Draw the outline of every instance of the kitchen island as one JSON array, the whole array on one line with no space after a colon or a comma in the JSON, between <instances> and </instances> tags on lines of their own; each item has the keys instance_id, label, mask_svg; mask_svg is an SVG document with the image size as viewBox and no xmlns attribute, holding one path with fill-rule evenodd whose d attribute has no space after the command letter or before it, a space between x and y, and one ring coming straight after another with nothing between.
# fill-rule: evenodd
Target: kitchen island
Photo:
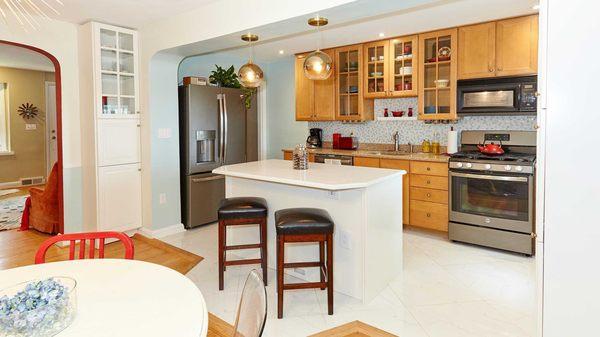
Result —
<instances>
[{"instance_id":1,"label":"kitchen island","mask_svg":"<svg viewBox=\"0 0 600 337\"><path fill-rule=\"evenodd\" d=\"M367 302L371 300L402 272L402 176L407 173L402 170L394 170L310 163L309 169L304 171L294 170L290 161L280 160L267 160L220 167L212 172L226 176L226 197L254 196L266 198L268 205L268 262L270 273L274 273L276 262L274 212L279 209L298 207L313 207L327 210L335 223L334 244L334 290ZM318 244L288 244L286 248L286 262L318 261ZM259 241L258 230L252 226L235 226L239 228L228 228L227 239L229 245L255 243ZM299 268L285 272L301 279L312 281L319 280L318 268ZM241 257L255 257L258 253L253 255L235 251Z\"/></svg>"}]
</instances>

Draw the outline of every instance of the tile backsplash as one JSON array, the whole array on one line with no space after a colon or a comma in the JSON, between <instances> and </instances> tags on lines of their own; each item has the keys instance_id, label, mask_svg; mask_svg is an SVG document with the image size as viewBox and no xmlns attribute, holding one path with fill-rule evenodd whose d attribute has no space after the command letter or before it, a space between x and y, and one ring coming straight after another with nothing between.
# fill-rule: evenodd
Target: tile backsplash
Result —
<instances>
[{"instance_id":1,"label":"tile backsplash","mask_svg":"<svg viewBox=\"0 0 600 337\"><path fill-rule=\"evenodd\" d=\"M425 139L433 139L436 133L439 134L439 140L442 145L447 145L447 132L452 127L459 132L463 130L522 130L533 131L536 120L536 116L474 116L460 118L456 124L429 124L416 120L394 121L373 121L361 123L321 122L309 122L309 128L322 128L324 141L332 141L332 133L340 133L346 137L351 133L358 137L360 143L394 143L393 134L399 130L401 143L419 144ZM408 111L408 107L413 107L416 114L417 108L417 98L401 98L399 99L375 99L375 117L383 116L384 108L388 108L389 112L396 110Z\"/></svg>"}]
</instances>

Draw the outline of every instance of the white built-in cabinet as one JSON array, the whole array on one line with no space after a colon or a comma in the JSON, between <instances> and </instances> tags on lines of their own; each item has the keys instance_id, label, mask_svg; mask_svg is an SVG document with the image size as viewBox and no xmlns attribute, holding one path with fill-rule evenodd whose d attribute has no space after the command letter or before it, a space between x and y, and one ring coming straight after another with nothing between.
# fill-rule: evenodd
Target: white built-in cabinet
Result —
<instances>
[{"instance_id":1,"label":"white built-in cabinet","mask_svg":"<svg viewBox=\"0 0 600 337\"><path fill-rule=\"evenodd\" d=\"M80 46L80 69L82 124L82 149L84 196L83 195L84 230L113 231L128 231L142 227L141 165L140 132L138 45L137 31L94 22L80 26L79 36Z\"/></svg>"}]
</instances>

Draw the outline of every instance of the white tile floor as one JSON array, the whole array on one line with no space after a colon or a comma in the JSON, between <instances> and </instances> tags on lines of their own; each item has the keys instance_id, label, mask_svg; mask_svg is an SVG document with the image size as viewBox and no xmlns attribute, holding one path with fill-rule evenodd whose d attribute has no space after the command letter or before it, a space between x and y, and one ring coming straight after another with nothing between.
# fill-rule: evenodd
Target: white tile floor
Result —
<instances>
[{"instance_id":1,"label":"white tile floor","mask_svg":"<svg viewBox=\"0 0 600 337\"><path fill-rule=\"evenodd\" d=\"M312 289L285 292L284 319L276 319L276 293L275 270L269 270L269 284L267 288L269 313L264 336L269 337L285 337L305 336L355 320L359 320L403 337L510 337L535 336L535 262L533 258L462 244L452 243L440 236L407 229L404 234L404 274L388 286L375 300L365 305L355 299L338 293L334 295L335 301L334 316L327 315L326 292ZM214 224L167 237L162 240L206 258L186 275L199 287L203 294L210 312L231 323L234 319L235 311L245 277L254 266L232 267L225 272L225 291L218 291L217 256L217 228Z\"/></svg>"}]
</instances>

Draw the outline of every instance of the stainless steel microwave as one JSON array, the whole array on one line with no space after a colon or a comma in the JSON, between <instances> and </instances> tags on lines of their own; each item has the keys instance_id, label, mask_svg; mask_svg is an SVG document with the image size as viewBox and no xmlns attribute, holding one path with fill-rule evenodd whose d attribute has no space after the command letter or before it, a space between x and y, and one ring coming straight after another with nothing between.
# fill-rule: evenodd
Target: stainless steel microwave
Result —
<instances>
[{"instance_id":1,"label":"stainless steel microwave","mask_svg":"<svg viewBox=\"0 0 600 337\"><path fill-rule=\"evenodd\" d=\"M466 80L457 81L457 111L460 116L479 115L535 115L537 111L537 76L529 76L525 77L500 78L488 79Z\"/></svg>"}]
</instances>

